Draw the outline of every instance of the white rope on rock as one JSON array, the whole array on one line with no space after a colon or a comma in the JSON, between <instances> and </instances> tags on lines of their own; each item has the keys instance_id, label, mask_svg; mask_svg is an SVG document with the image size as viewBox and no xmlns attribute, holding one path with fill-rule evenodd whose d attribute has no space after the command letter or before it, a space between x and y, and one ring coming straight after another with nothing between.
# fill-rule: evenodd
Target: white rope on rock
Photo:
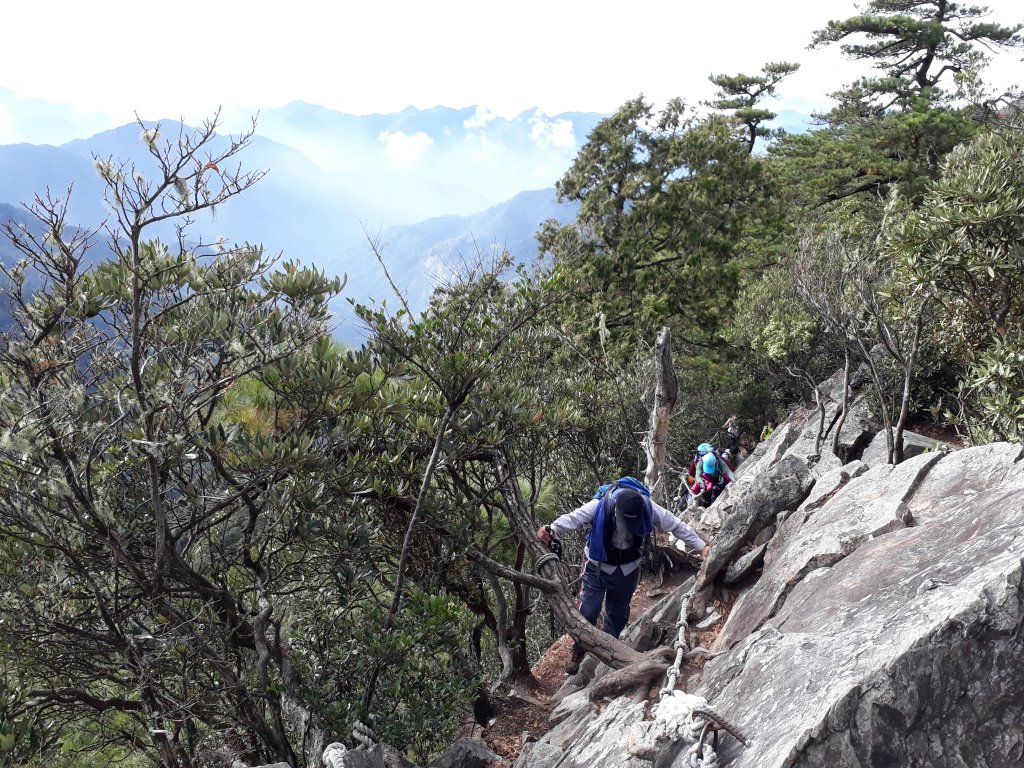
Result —
<instances>
[{"instance_id":1,"label":"white rope on rock","mask_svg":"<svg viewBox=\"0 0 1024 768\"><path fill-rule=\"evenodd\" d=\"M674 691L661 699L652 709L656 721L665 723L665 730L676 738L688 741L696 741L700 736L704 723L702 718L694 716L694 710L707 706L707 701L702 697L681 691Z\"/></svg>"},{"instance_id":2,"label":"white rope on rock","mask_svg":"<svg viewBox=\"0 0 1024 768\"><path fill-rule=\"evenodd\" d=\"M328 745L323 752L322 759L326 768L345 768L344 763L344 757L348 750L342 743L335 742Z\"/></svg>"},{"instance_id":3,"label":"white rope on rock","mask_svg":"<svg viewBox=\"0 0 1024 768\"><path fill-rule=\"evenodd\" d=\"M681 671L683 661L689 653L689 644L687 638L687 619L690 603L694 590L695 584L685 594L682 599L679 619L676 625L678 632L674 645L676 656L673 665L667 670L665 686L661 689L658 702L653 709L655 719L663 722L666 731L673 732L679 738L694 742L688 754L688 768L719 768L719 759L713 746L705 742L705 736L714 734L714 746L717 746L717 730L726 730L746 747L751 743L731 724L725 720L701 697L675 690Z\"/></svg>"},{"instance_id":4,"label":"white rope on rock","mask_svg":"<svg viewBox=\"0 0 1024 768\"><path fill-rule=\"evenodd\" d=\"M356 720L352 734L353 738L359 745L358 749L371 749L376 745L378 741L376 733L366 724L360 720Z\"/></svg>"}]
</instances>

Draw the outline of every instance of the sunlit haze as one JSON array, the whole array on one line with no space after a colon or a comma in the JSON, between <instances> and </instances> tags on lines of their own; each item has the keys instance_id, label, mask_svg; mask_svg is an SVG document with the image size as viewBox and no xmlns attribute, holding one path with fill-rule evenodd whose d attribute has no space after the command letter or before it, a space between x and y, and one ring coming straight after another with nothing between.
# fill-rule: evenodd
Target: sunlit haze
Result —
<instances>
[{"instance_id":1,"label":"sunlit haze","mask_svg":"<svg viewBox=\"0 0 1024 768\"><path fill-rule=\"evenodd\" d=\"M609 112L641 93L656 104L679 95L693 104L712 95L709 73L756 73L765 62L784 60L802 63L802 70L784 83L777 106L807 112L827 105L826 93L866 72L864 65L843 61L836 50L807 51L811 34L830 20L854 15L855 4L839 0L808 0L775 4L745 0L722 3L640 0L627 4L602 0L524 0L506 5L455 0L323 4L309 0L239 4L191 0L167 4L141 4L124 0L56 0L46 3L13 3L4 8L5 41L0 50L0 88L10 92L0 103L0 143L34 140L24 114L16 124L9 112L33 109L33 99L71 106L83 133L142 117L200 119L222 106L229 120L298 99L355 115L443 105L458 108L476 105L507 119L535 106L550 115L568 111ZM988 77L996 86L1024 80L1020 51L1001 55ZM991 1L992 20L1009 25L1024 18L1018 0Z\"/></svg>"}]
</instances>

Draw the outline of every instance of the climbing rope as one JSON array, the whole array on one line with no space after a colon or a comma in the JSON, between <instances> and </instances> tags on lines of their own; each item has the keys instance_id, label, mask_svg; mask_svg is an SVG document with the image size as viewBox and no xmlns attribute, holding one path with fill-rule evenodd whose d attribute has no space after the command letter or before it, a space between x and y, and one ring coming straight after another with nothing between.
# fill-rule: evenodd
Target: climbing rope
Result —
<instances>
[{"instance_id":1,"label":"climbing rope","mask_svg":"<svg viewBox=\"0 0 1024 768\"><path fill-rule=\"evenodd\" d=\"M751 742L734 726L708 705L705 699L674 690L681 673L682 664L690 649L687 637L687 618L695 584L682 597L679 619L676 624L677 636L673 646L676 650L675 660L666 673L666 685L660 690L659 703L654 710L660 710L659 717L676 722L677 732L695 740L687 755L687 768L721 768L717 754L719 729L726 731L747 748Z\"/></svg>"},{"instance_id":2,"label":"climbing rope","mask_svg":"<svg viewBox=\"0 0 1024 768\"><path fill-rule=\"evenodd\" d=\"M682 600L679 619L676 624L677 632L677 638L673 645L676 650L676 656L672 666L668 669L666 685L660 690L660 699L672 695L681 672L682 663L689 648L687 637L687 617L689 610L689 604L694 590L695 584L685 594Z\"/></svg>"},{"instance_id":3,"label":"climbing rope","mask_svg":"<svg viewBox=\"0 0 1024 768\"><path fill-rule=\"evenodd\" d=\"M345 768L344 763L344 757L347 752L347 748L342 744L337 742L333 742L326 747L323 753L322 758L323 762L327 768Z\"/></svg>"},{"instance_id":4,"label":"climbing rope","mask_svg":"<svg viewBox=\"0 0 1024 768\"><path fill-rule=\"evenodd\" d=\"M551 561L557 561L560 559L558 555L553 552L549 552L542 555L536 561L534 567L535 573L539 574L541 566Z\"/></svg>"},{"instance_id":5,"label":"climbing rope","mask_svg":"<svg viewBox=\"0 0 1024 768\"><path fill-rule=\"evenodd\" d=\"M707 744L703 744L699 742L695 742L691 747L687 754L687 760L686 765L690 768L720 768L720 762L714 748Z\"/></svg>"},{"instance_id":6,"label":"climbing rope","mask_svg":"<svg viewBox=\"0 0 1024 768\"><path fill-rule=\"evenodd\" d=\"M371 749L377 744L378 740L376 733L366 724L357 719L354 725L352 734L353 738L358 744L358 749Z\"/></svg>"}]
</instances>

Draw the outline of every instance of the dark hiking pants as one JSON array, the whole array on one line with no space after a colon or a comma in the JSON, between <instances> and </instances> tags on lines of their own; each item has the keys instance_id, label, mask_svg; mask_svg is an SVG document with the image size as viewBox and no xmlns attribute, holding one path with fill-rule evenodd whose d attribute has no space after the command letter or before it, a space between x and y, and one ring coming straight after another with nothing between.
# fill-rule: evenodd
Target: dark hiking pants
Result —
<instances>
[{"instance_id":1,"label":"dark hiking pants","mask_svg":"<svg viewBox=\"0 0 1024 768\"><path fill-rule=\"evenodd\" d=\"M594 561L587 561L582 572L582 583L579 600L579 609L588 622L596 626L603 604L605 611L604 631L617 638L628 623L630 612L630 602L638 582L641 568L637 568L628 575L624 575L620 567L609 574L601 570L600 564ZM574 651L586 650L576 642L573 647Z\"/></svg>"}]
</instances>

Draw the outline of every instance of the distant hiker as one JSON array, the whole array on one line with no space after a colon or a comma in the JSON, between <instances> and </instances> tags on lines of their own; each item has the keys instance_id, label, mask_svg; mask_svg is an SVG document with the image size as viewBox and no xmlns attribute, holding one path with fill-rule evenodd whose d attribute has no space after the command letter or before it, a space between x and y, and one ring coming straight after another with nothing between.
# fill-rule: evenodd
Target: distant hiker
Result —
<instances>
[{"instance_id":1,"label":"distant hiker","mask_svg":"<svg viewBox=\"0 0 1024 768\"><path fill-rule=\"evenodd\" d=\"M536 535L541 541L548 542L552 537L591 524L581 570L582 584L579 599L579 609L588 622L595 626L603 605L605 609L604 631L617 638L629 620L631 600L639 579L642 547L654 528L671 533L705 558L708 554L708 546L699 535L665 508L653 502L646 486L632 478L624 478L599 489L594 498L572 511L559 517L549 525L539 528ZM577 641L573 646L571 658L565 667L566 674L576 674L587 650Z\"/></svg>"},{"instance_id":2,"label":"distant hiker","mask_svg":"<svg viewBox=\"0 0 1024 768\"><path fill-rule=\"evenodd\" d=\"M692 495L704 506L710 505L726 486L735 479L733 472L734 465L730 462L731 452L724 454L719 453L710 443L701 443L698 447L696 453L689 466L688 484Z\"/></svg>"},{"instance_id":3,"label":"distant hiker","mask_svg":"<svg viewBox=\"0 0 1024 768\"><path fill-rule=\"evenodd\" d=\"M732 448L724 458L729 466L734 470L738 468L744 459L741 453L740 447L737 445Z\"/></svg>"},{"instance_id":4,"label":"distant hiker","mask_svg":"<svg viewBox=\"0 0 1024 768\"><path fill-rule=\"evenodd\" d=\"M759 441L763 442L769 438L774 431L776 426L776 422L770 418L763 428L760 435Z\"/></svg>"},{"instance_id":5,"label":"distant hiker","mask_svg":"<svg viewBox=\"0 0 1024 768\"><path fill-rule=\"evenodd\" d=\"M726 437L726 449L730 451L734 448L738 448L739 444L739 428L737 416L733 415L720 427L725 431Z\"/></svg>"}]
</instances>

